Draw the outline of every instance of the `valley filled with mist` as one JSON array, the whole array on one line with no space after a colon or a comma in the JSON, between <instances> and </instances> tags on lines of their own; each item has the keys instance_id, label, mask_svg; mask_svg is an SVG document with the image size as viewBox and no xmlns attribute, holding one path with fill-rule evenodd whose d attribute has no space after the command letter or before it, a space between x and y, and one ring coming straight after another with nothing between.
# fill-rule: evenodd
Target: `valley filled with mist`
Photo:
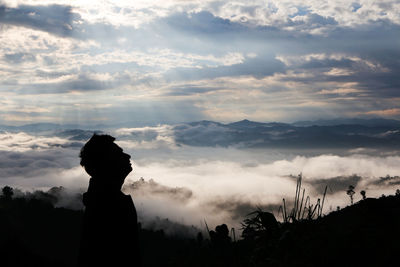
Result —
<instances>
[{"instance_id":1,"label":"valley filled with mist","mask_svg":"<svg viewBox=\"0 0 400 267\"><path fill-rule=\"evenodd\" d=\"M143 227L162 228L162 224L156 225L155 221L168 218L172 222L204 229L204 221L213 226L224 222L238 229L245 216L257 208L272 212L279 220L278 211L284 197L290 204L295 193L297 176L303 174L303 186L313 202L322 196L327 185L326 200L323 213L326 214L351 203L346 191L350 185L355 187L355 200L361 200L360 191L365 190L368 197L377 197L394 193L400 185L400 155L399 151L400 121L379 119L369 120L348 120L341 120L287 123L262 123L245 120L229 124L207 121L131 128L100 125L92 129L74 125L36 124L20 126L0 126L0 148L1 152L0 185L14 187L15 195L33 193L38 190L46 192L53 187L64 187L55 205L79 210L83 208L79 195L86 191L89 177L79 163L79 150L94 132L110 134L115 137L118 145L131 155L134 169L125 181L123 191L132 195Z\"/></svg>"}]
</instances>

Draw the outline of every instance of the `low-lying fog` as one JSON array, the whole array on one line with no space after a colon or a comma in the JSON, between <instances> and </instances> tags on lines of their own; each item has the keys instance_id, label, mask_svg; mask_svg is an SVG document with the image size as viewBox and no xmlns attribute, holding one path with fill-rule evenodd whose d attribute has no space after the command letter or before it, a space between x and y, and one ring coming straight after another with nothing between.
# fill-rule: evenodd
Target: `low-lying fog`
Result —
<instances>
[{"instance_id":1,"label":"low-lying fog","mask_svg":"<svg viewBox=\"0 0 400 267\"><path fill-rule=\"evenodd\" d=\"M284 197L289 202L294 199L297 175L303 173L303 185L313 204L321 197L326 184L328 189L324 207L324 213L336 210L337 206L343 207L350 204L350 197L345 193L349 185L355 186L355 202L361 199L360 191L365 189L367 197L378 197L384 194L394 194L400 183L400 157L398 151L381 150L364 148L307 150L308 149L289 149L247 148L242 146L212 147L190 146L176 143L168 127L154 127L150 130L158 133L152 136L138 136L149 129L121 129L108 131L117 138L117 143L132 156L134 171L127 177L123 190L132 195L141 221L145 224L157 217L203 228L204 219L212 227L225 222L231 227L239 228L244 216L258 207L271 211L279 218L278 209ZM36 134L21 132L16 133L0 132L0 186L8 185L23 191L46 190L55 186L64 186L70 194L64 194L63 198L74 196L73 192L85 192L89 177L79 165L79 149L87 139L85 135L80 138L73 138L67 133L48 133ZM71 201L64 199L57 204L76 208L82 207L78 199Z\"/></svg>"}]
</instances>

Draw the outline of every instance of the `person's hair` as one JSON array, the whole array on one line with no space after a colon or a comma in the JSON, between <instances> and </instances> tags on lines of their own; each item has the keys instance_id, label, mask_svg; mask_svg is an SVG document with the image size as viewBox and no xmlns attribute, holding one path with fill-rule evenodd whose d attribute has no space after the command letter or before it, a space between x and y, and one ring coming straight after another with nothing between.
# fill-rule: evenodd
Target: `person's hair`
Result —
<instances>
[{"instance_id":1,"label":"person's hair","mask_svg":"<svg viewBox=\"0 0 400 267\"><path fill-rule=\"evenodd\" d=\"M114 144L115 138L109 135L99 135L95 133L85 145L81 149L79 156L81 158L80 165L84 167L87 173L92 176L95 176L97 171L101 169L106 165L107 165L107 161L111 153Z\"/></svg>"}]
</instances>

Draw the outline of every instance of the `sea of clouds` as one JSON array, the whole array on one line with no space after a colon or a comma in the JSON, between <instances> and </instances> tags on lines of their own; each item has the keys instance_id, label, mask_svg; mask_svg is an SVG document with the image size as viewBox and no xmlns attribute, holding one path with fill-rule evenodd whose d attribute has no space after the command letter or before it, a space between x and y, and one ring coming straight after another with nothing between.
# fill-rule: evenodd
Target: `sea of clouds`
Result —
<instances>
[{"instance_id":1,"label":"sea of clouds","mask_svg":"<svg viewBox=\"0 0 400 267\"><path fill-rule=\"evenodd\" d=\"M252 149L232 146L226 147L207 147L182 145L175 141L171 126L164 126L110 130L107 132L117 137L117 142L132 158L134 170L126 179L123 191L132 195L141 221L145 226L154 223L155 218L160 222L165 218L180 223L204 228L204 219L212 227L218 224L225 223L236 228L240 228L240 223L247 214L258 207L273 212L279 219L278 210L284 197L290 205L295 195L297 177L301 172L303 179L303 186L314 204L322 195L326 185L328 188L323 212L327 213L350 204L346 191L349 185L355 186L355 202L361 199L360 191L365 190L368 197L378 197L384 194L393 194L400 185L400 157L398 151L383 151L359 148L351 150L324 151L306 150ZM19 192L32 192L61 186L66 190L59 194L57 205L78 209L82 207L79 196L87 187L89 177L79 165L79 149L93 132L88 131L50 132L41 133L4 132L0 133L0 186L10 185Z\"/></svg>"}]
</instances>

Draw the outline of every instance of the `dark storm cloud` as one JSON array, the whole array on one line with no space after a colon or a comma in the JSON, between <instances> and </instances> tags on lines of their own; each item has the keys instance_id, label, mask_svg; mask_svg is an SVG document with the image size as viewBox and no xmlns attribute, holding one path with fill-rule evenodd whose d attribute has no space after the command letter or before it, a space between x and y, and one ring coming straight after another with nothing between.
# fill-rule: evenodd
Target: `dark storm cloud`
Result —
<instances>
[{"instance_id":1,"label":"dark storm cloud","mask_svg":"<svg viewBox=\"0 0 400 267\"><path fill-rule=\"evenodd\" d=\"M73 21L79 19L79 15L72 12L72 8L70 6L60 5L37 6L21 5L15 8L12 8L1 5L0 8L0 22L5 24L25 27L43 31L56 35L64 37L72 36L73 30Z\"/></svg>"}]
</instances>

